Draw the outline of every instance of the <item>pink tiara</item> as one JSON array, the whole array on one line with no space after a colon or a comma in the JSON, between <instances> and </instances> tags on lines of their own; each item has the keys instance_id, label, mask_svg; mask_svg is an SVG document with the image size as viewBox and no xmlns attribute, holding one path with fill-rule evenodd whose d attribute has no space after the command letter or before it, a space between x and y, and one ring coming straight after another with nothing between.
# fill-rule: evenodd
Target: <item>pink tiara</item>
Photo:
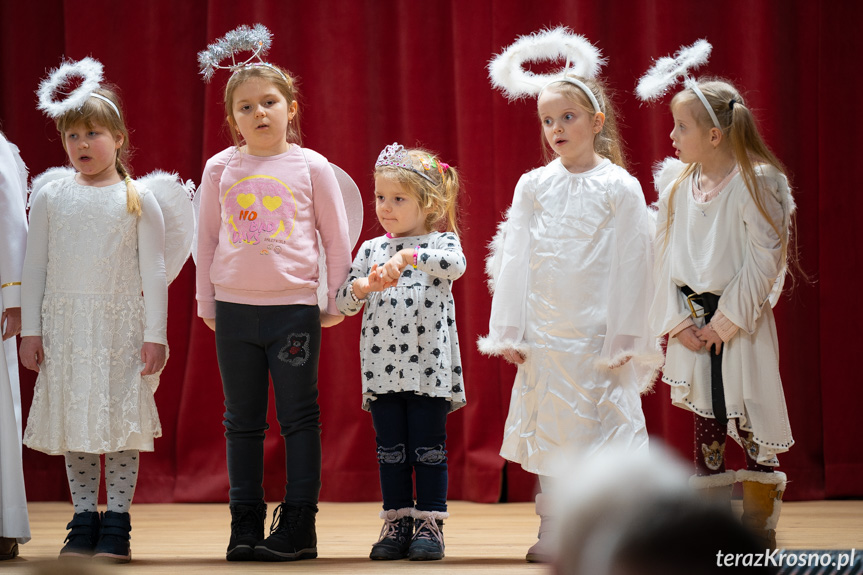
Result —
<instances>
[{"instance_id":1,"label":"pink tiara","mask_svg":"<svg viewBox=\"0 0 863 575\"><path fill-rule=\"evenodd\" d=\"M376 168L382 166L392 166L412 171L426 179L434 185L441 184L443 172L449 168L448 164L439 161L429 154L411 154L401 145L395 142L387 146L381 151L375 164Z\"/></svg>"}]
</instances>

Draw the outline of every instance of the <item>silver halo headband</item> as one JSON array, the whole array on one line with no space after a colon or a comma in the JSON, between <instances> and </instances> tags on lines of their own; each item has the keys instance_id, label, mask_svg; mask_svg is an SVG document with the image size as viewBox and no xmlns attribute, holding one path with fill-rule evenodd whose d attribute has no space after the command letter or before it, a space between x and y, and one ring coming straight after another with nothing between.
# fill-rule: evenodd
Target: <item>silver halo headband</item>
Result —
<instances>
[{"instance_id":1,"label":"silver halo headband","mask_svg":"<svg viewBox=\"0 0 863 575\"><path fill-rule=\"evenodd\" d=\"M557 82L568 82L578 87L586 94L592 105L595 112L603 113L595 96L586 84L575 78L568 76L563 77L549 82L543 87L541 91L546 89L550 85Z\"/></svg>"},{"instance_id":2,"label":"silver halo headband","mask_svg":"<svg viewBox=\"0 0 863 575\"><path fill-rule=\"evenodd\" d=\"M107 102L116 113L119 119L123 119L118 108L110 99L94 92L94 93L89 94L89 97L94 97Z\"/></svg>"},{"instance_id":3,"label":"silver halo headband","mask_svg":"<svg viewBox=\"0 0 863 575\"><path fill-rule=\"evenodd\" d=\"M713 123L716 128L722 131L722 128L716 115L705 96L698 86L697 82L694 78L687 77L684 84L694 92L706 109L710 116Z\"/></svg>"},{"instance_id":4,"label":"silver halo headband","mask_svg":"<svg viewBox=\"0 0 863 575\"><path fill-rule=\"evenodd\" d=\"M198 53L198 60L200 67L200 72L207 83L211 80L216 69L222 69L231 70L234 74L241 69L257 66L265 66L274 70L287 82L288 80L284 73L271 63L265 62L262 58L270 48L272 41L272 35L268 29L260 23L251 28L245 25L241 25L213 43L208 45L207 49ZM236 63L236 53L249 51L253 54L243 61ZM231 66L222 66L220 62L229 57L231 58ZM258 62L253 62L256 58Z\"/></svg>"}]
</instances>

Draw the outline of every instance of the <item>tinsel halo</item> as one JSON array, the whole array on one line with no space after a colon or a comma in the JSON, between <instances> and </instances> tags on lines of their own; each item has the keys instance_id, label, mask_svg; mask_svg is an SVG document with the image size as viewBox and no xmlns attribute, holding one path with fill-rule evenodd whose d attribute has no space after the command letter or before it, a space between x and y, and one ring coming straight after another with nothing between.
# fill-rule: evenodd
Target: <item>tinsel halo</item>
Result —
<instances>
[{"instance_id":1,"label":"tinsel halo","mask_svg":"<svg viewBox=\"0 0 863 575\"><path fill-rule=\"evenodd\" d=\"M56 119L72 109L79 109L86 101L94 91L98 89L103 78L103 65L98 61L89 57L76 61L63 61L59 67L50 71L48 77L41 82L37 93L39 101L38 109L42 110L50 117ZM64 99L54 100L55 93L66 94L60 90L71 78L80 78L81 82L79 86L68 94Z\"/></svg>"},{"instance_id":2,"label":"tinsel halo","mask_svg":"<svg viewBox=\"0 0 863 575\"><path fill-rule=\"evenodd\" d=\"M491 60L488 66L490 78L493 86L499 89L511 100L538 95L542 88L549 83L559 79L566 73L571 73L584 78L594 78L606 61L601 55L600 51L581 35L575 34L565 27L556 27L520 37L511 45ZM531 62L552 61L564 58L569 65L554 73L548 74L535 74L524 69L524 64Z\"/></svg>"},{"instance_id":3,"label":"tinsel halo","mask_svg":"<svg viewBox=\"0 0 863 575\"><path fill-rule=\"evenodd\" d=\"M635 92L642 101L650 101L658 99L668 92L668 90L680 81L688 78L688 70L694 69L708 61L712 48L706 39L699 39L693 45L683 47L677 51L673 57L663 57L658 59L639 81Z\"/></svg>"},{"instance_id":4,"label":"tinsel halo","mask_svg":"<svg viewBox=\"0 0 863 575\"><path fill-rule=\"evenodd\" d=\"M256 24L252 27L241 25L213 43L208 45L207 49L198 53L198 60L200 67L200 73L208 83L212 78L216 69L235 69L246 65L256 58L262 62L261 56L265 55L272 45L272 33L263 24ZM241 62L236 62L236 55L241 52L254 52L249 58ZM223 66L219 64L227 58L232 58L231 66Z\"/></svg>"}]
</instances>

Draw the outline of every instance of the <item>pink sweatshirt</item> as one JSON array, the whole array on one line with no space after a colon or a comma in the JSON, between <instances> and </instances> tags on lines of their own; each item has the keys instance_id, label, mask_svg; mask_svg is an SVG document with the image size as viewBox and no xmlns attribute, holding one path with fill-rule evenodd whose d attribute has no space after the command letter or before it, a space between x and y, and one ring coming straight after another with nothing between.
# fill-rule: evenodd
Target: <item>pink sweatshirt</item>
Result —
<instances>
[{"instance_id":1,"label":"pink sweatshirt","mask_svg":"<svg viewBox=\"0 0 863 575\"><path fill-rule=\"evenodd\" d=\"M198 228L197 263L197 289L198 315L203 318L215 318L215 301L255 305L317 304L318 270L318 244L316 230L320 232L326 256L328 293L327 312L339 315L335 300L336 292L347 276L351 263L347 216L336 178L326 158L311 150L292 145L286 153L269 157L251 156L230 147L209 159L205 167L200 187L201 201Z\"/></svg>"}]
</instances>

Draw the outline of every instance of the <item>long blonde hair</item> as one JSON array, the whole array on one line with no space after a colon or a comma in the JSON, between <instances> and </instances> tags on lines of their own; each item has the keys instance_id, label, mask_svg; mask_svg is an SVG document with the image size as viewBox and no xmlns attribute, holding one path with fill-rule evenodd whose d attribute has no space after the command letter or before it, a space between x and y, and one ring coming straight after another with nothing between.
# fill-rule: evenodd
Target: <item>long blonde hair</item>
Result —
<instances>
[{"instance_id":1,"label":"long blonde hair","mask_svg":"<svg viewBox=\"0 0 863 575\"><path fill-rule=\"evenodd\" d=\"M459 234L458 219L458 197L461 185L457 170L450 166L440 172L440 182L436 184L410 169L387 165L376 167L374 176L389 179L398 183L416 199L421 210L426 213L425 226L427 231L444 228L444 230ZM406 151L419 161L432 159L440 166L440 160L435 154L423 149L415 148Z\"/></svg>"},{"instance_id":2,"label":"long blonde hair","mask_svg":"<svg viewBox=\"0 0 863 575\"><path fill-rule=\"evenodd\" d=\"M111 100L121 114L119 115L109 103L99 98L91 97L87 99L80 109L70 109L54 121L59 132L63 137L66 131L81 123L90 130L95 125L102 126L112 134L120 133L123 137L123 142L115 155L115 168L119 175L126 181L127 201L127 211L137 216L141 215L142 209L140 196L131 179L131 171L127 162L131 153L129 135L124 119L124 114L122 106L114 88L103 85L93 92ZM67 153L65 137L60 138Z\"/></svg>"},{"instance_id":3,"label":"long blonde hair","mask_svg":"<svg viewBox=\"0 0 863 575\"><path fill-rule=\"evenodd\" d=\"M698 81L698 86L709 103L719 122L723 137L728 138L732 153L748 191L759 212L768 223L780 239L782 250L782 260L785 264L790 261L799 272L805 276L797 262L796 245L790 243L790 230L783 230L784 222L774 222L765 208L765 191L759 186L756 171L758 165L769 165L787 177L786 169L765 143L759 132L753 115L739 91L730 83L721 79L710 78ZM675 95L671 102L672 109L677 105L693 102L694 118L698 125L706 130L715 127L705 107L691 88L686 88ZM674 183L669 195L666 228L666 242L674 214L674 197L679 187L700 168L700 164L694 163L688 165Z\"/></svg>"},{"instance_id":4,"label":"long blonde hair","mask_svg":"<svg viewBox=\"0 0 863 575\"><path fill-rule=\"evenodd\" d=\"M617 122L617 110L608 93L609 91L600 80L576 77L590 89L600 106L599 112L605 114L605 121L601 131L594 137L594 150L596 154L626 169L626 159L621 142ZM546 86L543 90L552 90L562 95L591 114L596 112L586 93L576 85L563 80ZM556 158L556 154L552 150L542 131L540 133L543 146L544 160L548 162Z\"/></svg>"}]
</instances>

